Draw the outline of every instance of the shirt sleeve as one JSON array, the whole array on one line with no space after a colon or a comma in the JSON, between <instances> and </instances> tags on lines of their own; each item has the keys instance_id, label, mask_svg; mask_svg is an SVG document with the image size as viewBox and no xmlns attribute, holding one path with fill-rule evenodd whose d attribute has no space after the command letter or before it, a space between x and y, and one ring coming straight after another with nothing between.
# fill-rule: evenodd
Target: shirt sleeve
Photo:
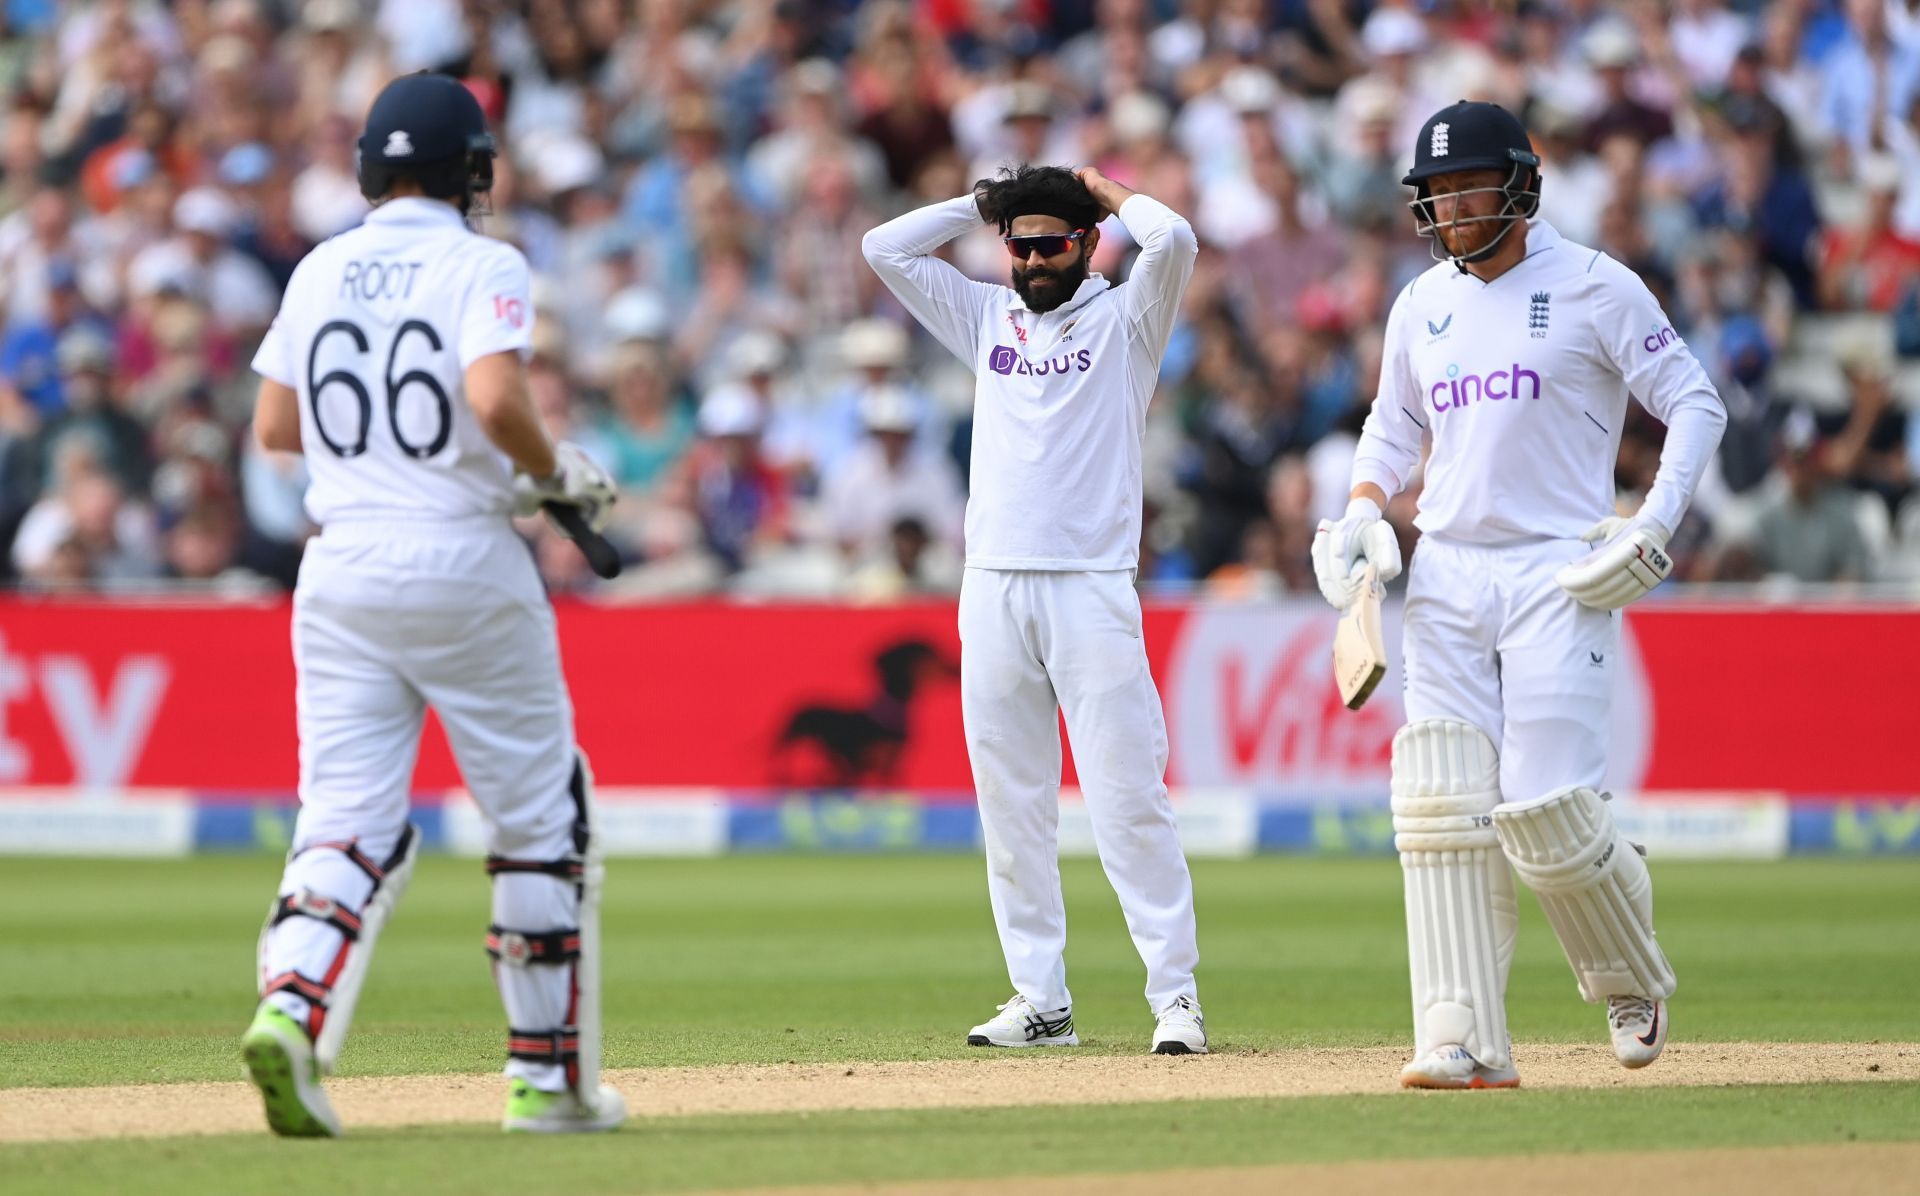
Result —
<instances>
[{"instance_id":1,"label":"shirt sleeve","mask_svg":"<svg viewBox=\"0 0 1920 1196\"><path fill-rule=\"evenodd\" d=\"M1655 480L1641 511L1670 531L1675 530L1719 444L1727 422L1725 406L1702 366L1672 328L1671 322L1645 284L1628 268L1603 254L1595 265L1598 283L1594 301L1594 317L1601 348L1638 402L1667 425L1668 431Z\"/></svg>"},{"instance_id":2,"label":"shirt sleeve","mask_svg":"<svg viewBox=\"0 0 1920 1196\"><path fill-rule=\"evenodd\" d=\"M1404 489L1418 465L1426 426L1419 389L1411 368L1406 332L1409 286L1396 300L1390 312L1384 338L1379 386L1372 408L1363 425L1352 468L1350 486L1371 483L1380 487L1389 498Z\"/></svg>"},{"instance_id":3,"label":"shirt sleeve","mask_svg":"<svg viewBox=\"0 0 1920 1196\"><path fill-rule=\"evenodd\" d=\"M531 357L534 312L531 296L531 272L525 256L517 249L504 243L487 241L487 251L469 287L459 317L458 350L460 365L463 371L480 358L504 352L517 352L523 360Z\"/></svg>"},{"instance_id":4,"label":"shirt sleeve","mask_svg":"<svg viewBox=\"0 0 1920 1196\"><path fill-rule=\"evenodd\" d=\"M1121 206L1118 215L1127 232L1142 249L1130 271L1122 295L1131 326L1157 356L1165 350L1179 312L1180 302L1191 277L1198 251L1197 240L1190 223L1167 206L1146 195L1133 194Z\"/></svg>"},{"instance_id":5,"label":"shirt sleeve","mask_svg":"<svg viewBox=\"0 0 1920 1196\"><path fill-rule=\"evenodd\" d=\"M970 195L910 211L869 231L861 241L864 258L910 313L944 346L971 368L976 365L982 319L993 304L1003 300L1005 288L969 279L951 264L931 255L934 250L982 224L975 199Z\"/></svg>"},{"instance_id":6,"label":"shirt sleeve","mask_svg":"<svg viewBox=\"0 0 1920 1196\"><path fill-rule=\"evenodd\" d=\"M262 377L290 388L297 388L298 382L293 363L294 356L289 345L284 310L275 316L257 350L251 364L253 371Z\"/></svg>"}]
</instances>

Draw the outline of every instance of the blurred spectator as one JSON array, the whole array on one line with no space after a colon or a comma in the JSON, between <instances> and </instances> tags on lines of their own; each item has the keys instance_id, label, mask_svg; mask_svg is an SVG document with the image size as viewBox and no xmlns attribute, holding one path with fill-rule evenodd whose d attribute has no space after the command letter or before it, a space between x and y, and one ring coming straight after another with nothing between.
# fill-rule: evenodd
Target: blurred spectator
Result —
<instances>
[{"instance_id":1,"label":"blurred spectator","mask_svg":"<svg viewBox=\"0 0 1920 1196\"><path fill-rule=\"evenodd\" d=\"M225 330L242 335L262 334L278 310L280 289L260 262L232 247L231 242L242 230L242 212L225 194L211 187L200 187L182 194L174 205L173 220L180 235L144 249L131 261L129 272L136 295L170 289L205 300L216 322Z\"/></svg>"},{"instance_id":2,"label":"blurred spectator","mask_svg":"<svg viewBox=\"0 0 1920 1196\"><path fill-rule=\"evenodd\" d=\"M760 441L766 415L757 398L743 386L731 383L715 388L701 402L698 419L700 438L689 461L692 504L702 530L705 546L729 572L739 571L759 550L787 545L790 534L790 511L785 479L761 454Z\"/></svg>"},{"instance_id":3,"label":"blurred spectator","mask_svg":"<svg viewBox=\"0 0 1920 1196\"><path fill-rule=\"evenodd\" d=\"M1819 420L1823 435L1821 464L1831 477L1884 500L1889 518L1913 489L1912 465L1907 450L1909 414L1894 403L1890 364L1873 344L1858 342L1841 348L1841 362L1849 393L1847 409Z\"/></svg>"},{"instance_id":4,"label":"blurred spectator","mask_svg":"<svg viewBox=\"0 0 1920 1196\"><path fill-rule=\"evenodd\" d=\"M1757 538L1753 548L1755 566L1761 574L1784 574L1808 582L1860 581L1868 577L1867 553L1858 520L1855 492L1831 480L1823 466L1813 416L1803 409L1790 416L1781 437L1780 459L1786 485L1783 493L1768 503L1760 515Z\"/></svg>"},{"instance_id":5,"label":"blurred spectator","mask_svg":"<svg viewBox=\"0 0 1920 1196\"><path fill-rule=\"evenodd\" d=\"M144 581L161 575L152 515L143 504L128 500L121 485L80 450L64 451L57 465L55 482L49 493L27 512L12 545L12 566L22 579L47 585Z\"/></svg>"},{"instance_id":6,"label":"blurred spectator","mask_svg":"<svg viewBox=\"0 0 1920 1196\"><path fill-rule=\"evenodd\" d=\"M915 516L906 516L897 520L888 531L885 555L868 560L849 577L846 592L847 598L863 602L891 602L918 595L950 595L958 592L961 578L960 559L951 549L936 543L923 523Z\"/></svg>"},{"instance_id":7,"label":"blurred spectator","mask_svg":"<svg viewBox=\"0 0 1920 1196\"><path fill-rule=\"evenodd\" d=\"M1893 216L1900 189L1900 165L1888 156L1876 155L1861 160L1859 173L1866 200L1857 226L1829 228L1823 239L1819 264L1818 290L1821 306L1829 309L1891 311L1910 286L1920 278L1920 241L1894 229Z\"/></svg>"},{"instance_id":8,"label":"blurred spectator","mask_svg":"<svg viewBox=\"0 0 1920 1196\"><path fill-rule=\"evenodd\" d=\"M1880 142L1879 124L1884 117L1903 117L1920 89L1920 38L1895 39L1888 25L1888 12L1896 7L1887 0L1844 0L1847 34L1826 55L1823 66L1824 83L1820 109L1825 132L1830 137L1840 165L1844 168L1848 155L1863 155Z\"/></svg>"},{"instance_id":9,"label":"blurred spectator","mask_svg":"<svg viewBox=\"0 0 1920 1196\"><path fill-rule=\"evenodd\" d=\"M1920 23L1912 0L1447 5L1290 0L1013 0L1002 4L553 0L506 6L447 0L241 0L50 5L33 0L0 28L0 564L12 564L22 522L35 584L93 584L131 575L292 580L306 535L301 459L260 453L243 434L255 386L247 354L305 249L363 218L353 143L377 88L407 69L456 71L479 100L502 147L485 231L519 245L536 269L532 395L547 422L614 468L627 492L611 531L634 565L612 589L632 597L714 592L875 597L943 591L959 568L951 489L937 513L892 510L891 470L926 470L965 490L972 389L965 363L915 333L856 252L864 231L904 207L950 198L1005 161L1091 162L1191 218L1203 243L1148 415L1142 576L1157 582L1209 577L1220 594L1293 593L1314 521L1343 505L1354 434L1376 391L1382 326L1394 294L1430 262L1399 183L1423 117L1461 95L1493 98L1525 117L1547 164L1543 217L1640 274L1719 385L1731 418L1711 479L1671 547L1688 575L1752 576L1757 512L1767 504L1781 545L1851 499L1865 563L1804 573L1876 577L1920 575L1920 501L1910 491L1920 426L1904 388L1920 355ZM521 525L555 590L604 590L565 541L536 520ZM1637 502L1662 431L1644 419L1623 432L1616 475L1623 510ZM1005 249L985 227L941 253L971 278L1007 282ZM1108 220L1093 269L1124 286L1136 247ZM1779 449L1797 402L1818 410L1816 463ZM870 432L866 413L905 405L915 429L910 444ZM1387 512L1410 548L1414 485Z\"/></svg>"},{"instance_id":10,"label":"blurred spectator","mask_svg":"<svg viewBox=\"0 0 1920 1196\"><path fill-rule=\"evenodd\" d=\"M605 464L623 490L650 491L670 471L678 466L694 441L694 418L672 395L665 356L656 348L632 341L616 349L612 361L608 411L594 430L594 438L604 449Z\"/></svg>"},{"instance_id":11,"label":"blurred spectator","mask_svg":"<svg viewBox=\"0 0 1920 1196\"><path fill-rule=\"evenodd\" d=\"M861 399L860 411L867 436L838 469L824 477L822 504L829 536L850 559L861 560L881 554L897 522L912 516L924 532L949 548L959 546L965 498L957 470L943 453L914 443L922 413L902 389L884 385L869 389Z\"/></svg>"},{"instance_id":12,"label":"blurred spectator","mask_svg":"<svg viewBox=\"0 0 1920 1196\"><path fill-rule=\"evenodd\" d=\"M1599 107L1588 116L1584 141L1588 153L1596 152L1612 136L1625 135L1647 147L1672 135L1674 127L1671 113L1641 98L1635 91L1633 71L1640 59L1640 46L1632 28L1615 19L1604 19L1590 26L1582 40L1583 52L1598 81L1601 93Z\"/></svg>"}]
</instances>

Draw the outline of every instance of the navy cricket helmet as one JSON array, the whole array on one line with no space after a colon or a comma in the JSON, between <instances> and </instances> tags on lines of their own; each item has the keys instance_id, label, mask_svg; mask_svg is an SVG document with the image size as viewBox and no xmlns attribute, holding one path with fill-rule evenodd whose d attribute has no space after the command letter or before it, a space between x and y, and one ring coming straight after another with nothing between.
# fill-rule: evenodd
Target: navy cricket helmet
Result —
<instances>
[{"instance_id":1,"label":"navy cricket helmet","mask_svg":"<svg viewBox=\"0 0 1920 1196\"><path fill-rule=\"evenodd\" d=\"M475 200L492 189L496 145L478 101L463 84L451 76L422 71L394 79L379 93L369 113L366 128L358 143L358 179L363 196L376 201L386 196L396 178L412 178L428 196L457 200L463 212L475 211Z\"/></svg>"},{"instance_id":2,"label":"navy cricket helmet","mask_svg":"<svg viewBox=\"0 0 1920 1196\"><path fill-rule=\"evenodd\" d=\"M1416 190L1416 198L1409 202L1420 235L1432 237L1435 260L1453 259L1458 264L1481 259L1493 253L1512 227L1537 213L1541 188L1540 160L1523 125L1514 115L1495 103L1462 100L1435 113L1423 124L1415 148L1414 165L1401 181ZM1452 196L1489 192L1500 193L1506 199L1500 211L1492 216L1462 217L1438 222L1429 180L1444 173L1482 169L1506 172L1503 184L1445 193ZM1508 225L1486 245L1469 255L1454 255L1437 233L1460 225L1498 220Z\"/></svg>"}]
</instances>

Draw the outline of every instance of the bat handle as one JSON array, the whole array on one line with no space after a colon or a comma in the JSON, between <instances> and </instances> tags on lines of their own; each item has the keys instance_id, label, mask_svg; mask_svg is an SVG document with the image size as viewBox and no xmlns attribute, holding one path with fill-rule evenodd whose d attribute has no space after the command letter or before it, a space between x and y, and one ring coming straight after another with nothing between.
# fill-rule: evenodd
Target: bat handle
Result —
<instances>
[{"instance_id":1,"label":"bat handle","mask_svg":"<svg viewBox=\"0 0 1920 1196\"><path fill-rule=\"evenodd\" d=\"M578 507L572 504L549 501L542 504L543 510L577 546L596 575L603 579L618 578L623 568L618 550L603 536L589 526Z\"/></svg>"}]
</instances>

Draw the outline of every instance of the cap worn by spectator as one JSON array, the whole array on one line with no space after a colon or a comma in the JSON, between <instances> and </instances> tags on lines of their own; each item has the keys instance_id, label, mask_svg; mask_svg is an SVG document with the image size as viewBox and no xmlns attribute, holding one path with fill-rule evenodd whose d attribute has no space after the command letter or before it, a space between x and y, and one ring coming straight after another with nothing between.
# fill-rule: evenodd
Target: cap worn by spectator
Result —
<instances>
[{"instance_id":1,"label":"cap worn by spectator","mask_svg":"<svg viewBox=\"0 0 1920 1196\"><path fill-rule=\"evenodd\" d=\"M174 224L183 232L198 233L223 240L232 234L239 222L240 214L237 206L219 191L209 187L199 187L186 192L176 201L173 213Z\"/></svg>"},{"instance_id":2,"label":"cap worn by spectator","mask_svg":"<svg viewBox=\"0 0 1920 1196\"><path fill-rule=\"evenodd\" d=\"M83 372L107 373L113 368L113 347L102 334L90 327L78 326L69 330L58 339L55 354L56 367L63 376Z\"/></svg>"},{"instance_id":3,"label":"cap worn by spectator","mask_svg":"<svg viewBox=\"0 0 1920 1196\"><path fill-rule=\"evenodd\" d=\"M115 190L123 192L142 185L154 177L158 167L154 156L145 150L131 149L118 154L111 164L110 181Z\"/></svg>"},{"instance_id":4,"label":"cap worn by spectator","mask_svg":"<svg viewBox=\"0 0 1920 1196\"><path fill-rule=\"evenodd\" d=\"M671 317L665 300L656 292L647 287L635 286L619 291L610 302L604 317L604 326L611 340L616 343L632 341L653 341L665 338L671 328Z\"/></svg>"},{"instance_id":5,"label":"cap worn by spectator","mask_svg":"<svg viewBox=\"0 0 1920 1196\"><path fill-rule=\"evenodd\" d=\"M262 181L271 173L274 163L272 150L256 141L234 146L222 156L218 168L218 176L221 182L230 186L252 186Z\"/></svg>"},{"instance_id":6,"label":"cap worn by spectator","mask_svg":"<svg viewBox=\"0 0 1920 1196\"><path fill-rule=\"evenodd\" d=\"M917 430L919 420L913 404L903 389L896 386L885 385L873 387L860 400L860 415L865 426L870 432L904 435L910 435Z\"/></svg>"},{"instance_id":7,"label":"cap worn by spectator","mask_svg":"<svg viewBox=\"0 0 1920 1196\"><path fill-rule=\"evenodd\" d=\"M736 383L729 383L715 388L706 395L700 406L697 419L698 427L702 435L711 438L755 436L762 429L764 413L759 399L749 388Z\"/></svg>"},{"instance_id":8,"label":"cap worn by spectator","mask_svg":"<svg viewBox=\"0 0 1920 1196\"><path fill-rule=\"evenodd\" d=\"M1639 59L1638 41L1631 29L1616 21L1606 20L1594 25L1582 40L1582 49L1589 64L1597 69L1623 69L1633 66Z\"/></svg>"},{"instance_id":9,"label":"cap worn by spectator","mask_svg":"<svg viewBox=\"0 0 1920 1196\"><path fill-rule=\"evenodd\" d=\"M605 160L599 149L584 139L570 135L542 140L531 155L531 173L544 191L552 196L594 185L605 175Z\"/></svg>"},{"instance_id":10,"label":"cap worn by spectator","mask_svg":"<svg viewBox=\"0 0 1920 1196\"><path fill-rule=\"evenodd\" d=\"M728 349L726 360L729 375L734 378L744 378L775 373L785 360L786 352L784 342L777 334L763 330L752 330L739 336Z\"/></svg>"},{"instance_id":11,"label":"cap worn by spectator","mask_svg":"<svg viewBox=\"0 0 1920 1196\"><path fill-rule=\"evenodd\" d=\"M1371 58L1416 54L1427 45L1427 32L1424 24L1419 17L1404 9L1394 8L1378 8L1368 17L1361 30L1362 47Z\"/></svg>"},{"instance_id":12,"label":"cap worn by spectator","mask_svg":"<svg viewBox=\"0 0 1920 1196\"><path fill-rule=\"evenodd\" d=\"M1136 142L1164 136L1171 125L1171 115L1165 103L1149 92L1132 91L1118 98L1109 111L1109 124L1115 136L1123 142Z\"/></svg>"},{"instance_id":13,"label":"cap worn by spectator","mask_svg":"<svg viewBox=\"0 0 1920 1196\"><path fill-rule=\"evenodd\" d=\"M862 369L899 368L906 363L908 352L907 334L897 325L884 319L870 318L853 322L843 331L840 344L842 359L849 368Z\"/></svg>"},{"instance_id":14,"label":"cap worn by spectator","mask_svg":"<svg viewBox=\"0 0 1920 1196\"><path fill-rule=\"evenodd\" d=\"M1229 108L1243 115L1271 111L1278 103L1282 95L1279 83L1267 72L1256 67L1241 66L1233 69L1224 76L1219 86L1219 95Z\"/></svg>"},{"instance_id":15,"label":"cap worn by spectator","mask_svg":"<svg viewBox=\"0 0 1920 1196\"><path fill-rule=\"evenodd\" d=\"M789 82L795 95L837 96L842 88L842 76L838 67L830 60L819 58L811 58L798 63L794 68Z\"/></svg>"},{"instance_id":16,"label":"cap worn by spectator","mask_svg":"<svg viewBox=\"0 0 1920 1196\"><path fill-rule=\"evenodd\" d=\"M1053 98L1049 90L1043 85L1030 82L1020 82L1010 88L1002 120L1007 123L1027 119L1051 120L1054 114Z\"/></svg>"},{"instance_id":17,"label":"cap worn by spectator","mask_svg":"<svg viewBox=\"0 0 1920 1196\"><path fill-rule=\"evenodd\" d=\"M317 33L347 32L355 28L361 18L354 0L308 0L301 8L301 23L307 30Z\"/></svg>"}]
</instances>

